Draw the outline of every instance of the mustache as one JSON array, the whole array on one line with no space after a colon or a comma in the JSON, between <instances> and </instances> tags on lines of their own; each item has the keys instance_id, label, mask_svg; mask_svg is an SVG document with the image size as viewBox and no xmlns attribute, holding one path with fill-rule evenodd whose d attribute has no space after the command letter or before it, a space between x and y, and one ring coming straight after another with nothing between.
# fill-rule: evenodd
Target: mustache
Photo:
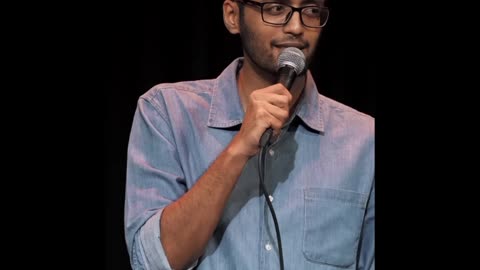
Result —
<instances>
[{"instance_id":1,"label":"mustache","mask_svg":"<svg viewBox=\"0 0 480 270\"><path fill-rule=\"evenodd\" d=\"M299 49L304 49L309 47L309 43L306 41L300 39L294 38L288 38L290 39L274 40L270 43L274 46L279 47L295 47Z\"/></svg>"}]
</instances>

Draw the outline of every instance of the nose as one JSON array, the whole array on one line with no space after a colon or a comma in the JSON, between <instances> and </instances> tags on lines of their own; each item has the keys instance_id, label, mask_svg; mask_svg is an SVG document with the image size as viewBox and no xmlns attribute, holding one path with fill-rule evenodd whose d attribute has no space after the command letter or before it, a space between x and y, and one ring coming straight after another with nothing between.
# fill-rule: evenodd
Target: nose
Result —
<instances>
[{"instance_id":1,"label":"nose","mask_svg":"<svg viewBox=\"0 0 480 270\"><path fill-rule=\"evenodd\" d=\"M303 25L301 21L301 16L300 11L296 10L294 11L292 11L292 13L287 23L287 24L284 25L284 31L293 35L300 35L303 31Z\"/></svg>"}]
</instances>

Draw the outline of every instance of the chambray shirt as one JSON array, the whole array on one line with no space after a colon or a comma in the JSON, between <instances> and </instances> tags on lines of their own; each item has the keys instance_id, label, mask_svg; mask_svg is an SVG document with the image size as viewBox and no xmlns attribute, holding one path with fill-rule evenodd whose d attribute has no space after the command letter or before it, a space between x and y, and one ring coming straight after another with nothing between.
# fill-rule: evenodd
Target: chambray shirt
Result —
<instances>
[{"instance_id":1,"label":"chambray shirt","mask_svg":"<svg viewBox=\"0 0 480 270\"><path fill-rule=\"evenodd\" d=\"M306 86L294 116L276 141L268 147L265 166L265 184L277 216L281 235L285 269L320 269L324 270L355 269L374 269L375 254L374 241L375 200L374 189L374 118L319 94L309 71ZM238 57L216 79L158 84L140 97L131 130L128 149L125 213L125 237L133 269L171 269L160 240L161 233L159 223L163 209L188 191L238 132L244 116L236 82L236 72L243 59ZM279 255L274 224L259 185L257 155L247 163L230 196L221 219L203 254L192 266L198 269L279 269Z\"/></svg>"}]
</instances>

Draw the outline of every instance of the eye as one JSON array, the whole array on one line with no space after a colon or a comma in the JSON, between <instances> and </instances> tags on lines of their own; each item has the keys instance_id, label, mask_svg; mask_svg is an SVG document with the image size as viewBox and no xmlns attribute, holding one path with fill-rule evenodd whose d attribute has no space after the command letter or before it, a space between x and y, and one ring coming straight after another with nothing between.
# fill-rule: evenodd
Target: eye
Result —
<instances>
[{"instance_id":1,"label":"eye","mask_svg":"<svg viewBox=\"0 0 480 270\"><path fill-rule=\"evenodd\" d=\"M321 9L318 7L307 7L303 9L303 13L308 16L313 17L320 17Z\"/></svg>"},{"instance_id":2,"label":"eye","mask_svg":"<svg viewBox=\"0 0 480 270\"><path fill-rule=\"evenodd\" d=\"M284 14L289 11L289 8L287 6L280 4L271 3L271 4L265 4L263 9L265 13L266 12L271 15L280 15Z\"/></svg>"}]
</instances>

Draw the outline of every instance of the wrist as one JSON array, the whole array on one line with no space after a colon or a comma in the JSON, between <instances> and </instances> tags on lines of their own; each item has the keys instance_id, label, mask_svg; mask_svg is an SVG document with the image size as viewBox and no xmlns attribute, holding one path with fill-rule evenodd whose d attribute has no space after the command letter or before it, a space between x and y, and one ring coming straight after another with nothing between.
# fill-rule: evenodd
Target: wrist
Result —
<instances>
[{"instance_id":1,"label":"wrist","mask_svg":"<svg viewBox=\"0 0 480 270\"><path fill-rule=\"evenodd\" d=\"M242 144L237 141L235 137L230 144L229 144L225 150L225 154L232 160L236 162L246 162L256 153L250 153L246 148L242 146Z\"/></svg>"}]
</instances>

